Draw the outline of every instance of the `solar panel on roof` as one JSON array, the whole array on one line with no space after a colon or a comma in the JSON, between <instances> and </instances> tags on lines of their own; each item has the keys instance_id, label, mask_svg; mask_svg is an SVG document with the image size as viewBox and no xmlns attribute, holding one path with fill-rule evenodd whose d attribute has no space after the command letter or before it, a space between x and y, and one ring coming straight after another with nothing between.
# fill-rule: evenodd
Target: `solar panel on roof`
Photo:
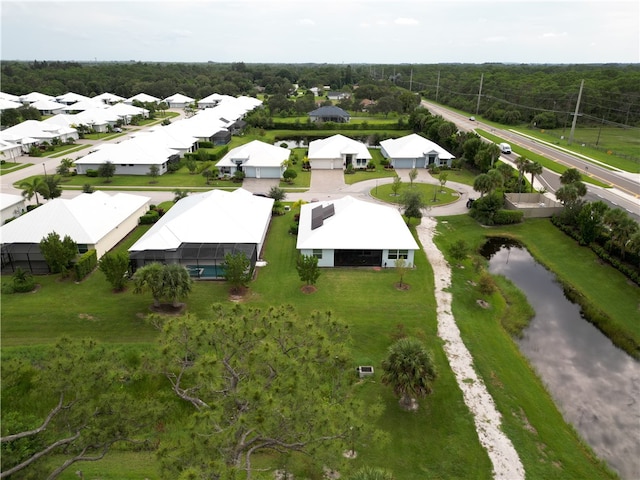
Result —
<instances>
[{"instance_id":1,"label":"solar panel on roof","mask_svg":"<svg viewBox=\"0 0 640 480\"><path fill-rule=\"evenodd\" d=\"M335 213L335 211L334 204L332 203L323 208L323 219L326 219L334 215Z\"/></svg>"}]
</instances>

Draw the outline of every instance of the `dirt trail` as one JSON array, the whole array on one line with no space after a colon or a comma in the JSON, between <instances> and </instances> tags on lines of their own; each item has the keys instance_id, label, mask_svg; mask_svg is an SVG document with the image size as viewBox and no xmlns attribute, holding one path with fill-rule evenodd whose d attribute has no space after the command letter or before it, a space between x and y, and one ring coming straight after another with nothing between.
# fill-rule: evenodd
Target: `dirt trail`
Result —
<instances>
[{"instance_id":1,"label":"dirt trail","mask_svg":"<svg viewBox=\"0 0 640 480\"><path fill-rule=\"evenodd\" d=\"M493 465L494 478L502 480L524 480L525 472L518 454L509 439L501 429L501 416L483 382L477 375L473 367L473 359L463 342L451 310L452 295L445 290L451 286L451 269L433 241L436 224L434 219L423 216L421 225L417 227L418 235L428 259L433 268L435 280L435 294L437 306L438 335L443 339L445 352L467 406L472 414L481 444L487 451Z\"/></svg>"}]
</instances>

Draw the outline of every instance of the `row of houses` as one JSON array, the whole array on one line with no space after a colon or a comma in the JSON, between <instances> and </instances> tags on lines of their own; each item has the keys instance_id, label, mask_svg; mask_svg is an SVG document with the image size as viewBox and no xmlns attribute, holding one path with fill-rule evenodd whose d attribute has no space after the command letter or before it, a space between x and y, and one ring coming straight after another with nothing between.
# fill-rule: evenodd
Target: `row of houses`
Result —
<instances>
[{"instance_id":1,"label":"row of houses","mask_svg":"<svg viewBox=\"0 0 640 480\"><path fill-rule=\"evenodd\" d=\"M189 196L180 200L128 250L133 270L153 262L184 265L194 278L206 279L224 278L224 255L242 253L250 259L252 267L261 259L269 228L274 200L253 194L241 188L234 191L214 190ZM112 195L99 191L92 194L81 194L72 199L55 199L0 227L2 273L9 274L19 268L38 274L49 273L38 243L51 232L55 232L62 238L68 235L77 243L79 254L95 248L99 259L131 232L149 207L150 198L144 196L122 193ZM296 249L303 255L315 256L322 267L354 266L393 267L397 259L404 259L408 267L414 266L414 256L418 246L397 209L364 201L349 196L327 202L312 202L301 207Z\"/></svg>"}]
</instances>

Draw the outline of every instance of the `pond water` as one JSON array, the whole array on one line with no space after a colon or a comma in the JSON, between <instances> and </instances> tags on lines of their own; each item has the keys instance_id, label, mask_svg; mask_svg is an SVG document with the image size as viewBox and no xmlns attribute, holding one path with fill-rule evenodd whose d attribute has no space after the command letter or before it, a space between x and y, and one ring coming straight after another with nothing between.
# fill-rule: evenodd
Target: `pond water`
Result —
<instances>
[{"instance_id":1,"label":"pond water","mask_svg":"<svg viewBox=\"0 0 640 480\"><path fill-rule=\"evenodd\" d=\"M579 306L569 301L552 274L534 260L527 250L506 239L493 239L484 246L482 254L489 259L489 272L502 275L509 279L525 294L536 313L529 326L524 330L522 339L518 341L520 349L537 371L562 413L594 451L625 479L634 480L640 479L640 363L612 344L610 340L581 316Z\"/></svg>"}]
</instances>

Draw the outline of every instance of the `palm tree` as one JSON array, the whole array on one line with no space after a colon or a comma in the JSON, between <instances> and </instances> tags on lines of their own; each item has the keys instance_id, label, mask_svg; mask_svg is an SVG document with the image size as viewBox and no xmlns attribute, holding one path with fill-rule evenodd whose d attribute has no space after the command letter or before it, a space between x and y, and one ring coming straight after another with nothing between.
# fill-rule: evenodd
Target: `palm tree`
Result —
<instances>
[{"instance_id":1,"label":"palm tree","mask_svg":"<svg viewBox=\"0 0 640 480\"><path fill-rule=\"evenodd\" d=\"M432 392L432 382L437 376L432 358L421 342L414 338L406 337L400 339L389 348L387 357L382 363L382 383L392 386L395 394L400 397L399 403L403 408L411 409L414 399L424 397Z\"/></svg>"},{"instance_id":2,"label":"palm tree","mask_svg":"<svg viewBox=\"0 0 640 480\"><path fill-rule=\"evenodd\" d=\"M22 196L29 200L35 195L37 205L40 205L38 194L39 193L44 196L48 195L49 191L48 185L44 178L39 176L35 176L30 181L26 179L19 183L19 188L23 189Z\"/></svg>"},{"instance_id":3,"label":"palm tree","mask_svg":"<svg viewBox=\"0 0 640 480\"><path fill-rule=\"evenodd\" d=\"M491 176L487 174L480 174L474 179L473 188L476 191L480 192L482 198L484 194L489 192L492 190L494 182Z\"/></svg>"},{"instance_id":4,"label":"palm tree","mask_svg":"<svg viewBox=\"0 0 640 480\"><path fill-rule=\"evenodd\" d=\"M527 167L527 163L529 163L529 161L526 157L520 156L515 161L516 167L519 173L518 180L518 193L522 192L521 191L522 178L524 173L525 172Z\"/></svg>"},{"instance_id":5,"label":"palm tree","mask_svg":"<svg viewBox=\"0 0 640 480\"><path fill-rule=\"evenodd\" d=\"M56 172L61 175L67 177L65 176L69 176L71 168L73 168L75 164L73 160L69 158L63 158L61 161L60 165L57 167Z\"/></svg>"},{"instance_id":6,"label":"palm tree","mask_svg":"<svg viewBox=\"0 0 640 480\"><path fill-rule=\"evenodd\" d=\"M618 208L609 210L604 214L603 220L610 230L611 245L618 247L620 249L621 257L624 259L627 248L630 240L639 229L638 225L632 218L628 216L626 212Z\"/></svg>"},{"instance_id":7,"label":"palm tree","mask_svg":"<svg viewBox=\"0 0 640 480\"><path fill-rule=\"evenodd\" d=\"M543 168L541 164L538 162L534 161L532 162L528 162L525 166L525 168L526 172L531 174L531 191L533 194L534 188L534 179L535 175L539 175L543 173Z\"/></svg>"}]
</instances>

